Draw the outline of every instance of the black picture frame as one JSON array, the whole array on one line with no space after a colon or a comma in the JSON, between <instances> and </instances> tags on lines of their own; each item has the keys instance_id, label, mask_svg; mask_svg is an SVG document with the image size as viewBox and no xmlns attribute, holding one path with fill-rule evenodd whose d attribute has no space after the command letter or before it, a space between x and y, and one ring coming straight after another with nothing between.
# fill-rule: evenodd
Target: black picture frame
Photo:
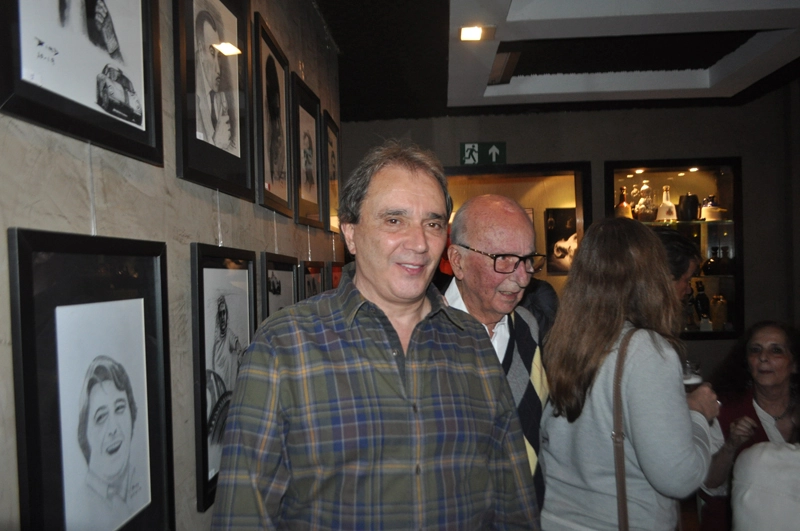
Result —
<instances>
[{"instance_id":1,"label":"black picture frame","mask_svg":"<svg viewBox=\"0 0 800 531\"><path fill-rule=\"evenodd\" d=\"M573 256L578 247L577 228L577 214L575 208L547 208L544 214L547 266L547 275L567 275L571 268Z\"/></svg>"},{"instance_id":2,"label":"black picture frame","mask_svg":"<svg viewBox=\"0 0 800 531\"><path fill-rule=\"evenodd\" d=\"M179 178L253 202L255 197L251 140L252 96L250 52L250 0L174 0L176 97L175 115L176 129L176 171ZM242 52L238 55L226 56L203 44L207 38L231 43ZM196 23L203 28L203 42L195 32Z\"/></svg>"},{"instance_id":3,"label":"black picture frame","mask_svg":"<svg viewBox=\"0 0 800 531\"><path fill-rule=\"evenodd\" d=\"M324 129L324 140L323 144L326 150L326 156L324 162L324 180L328 182L327 199L327 208L328 212L327 221L327 229L331 232L336 233L340 232L338 217L341 175L341 154L342 152L339 128L328 111L326 110L323 115Z\"/></svg>"},{"instance_id":4,"label":"black picture frame","mask_svg":"<svg viewBox=\"0 0 800 531\"><path fill-rule=\"evenodd\" d=\"M292 77L292 137L293 177L295 189L295 222L325 230L326 224L325 197L327 189L323 179L321 150L322 142L321 134L322 122L319 98L294 71Z\"/></svg>"},{"instance_id":5,"label":"black picture frame","mask_svg":"<svg viewBox=\"0 0 800 531\"><path fill-rule=\"evenodd\" d=\"M67 7L59 11L57 2L53 2L53 13L43 14L38 4L24 0L9 0L0 3L0 16L4 27L0 39L6 52L0 55L0 108L5 113L67 135L158 166L163 166L159 20L157 0L132 0L107 6L101 29L95 19L86 20L86 13ZM77 28L80 24L89 24L87 33Z\"/></svg>"},{"instance_id":6,"label":"black picture frame","mask_svg":"<svg viewBox=\"0 0 800 531\"><path fill-rule=\"evenodd\" d=\"M291 139L290 100L290 75L289 62L261 14L257 12L255 16L254 31L254 61L253 74L255 101L254 123L256 132L254 145L258 203L290 218L294 216L294 190L291 168L292 162L291 147L287 139Z\"/></svg>"},{"instance_id":7,"label":"black picture frame","mask_svg":"<svg viewBox=\"0 0 800 531\"><path fill-rule=\"evenodd\" d=\"M325 264L325 284L326 289L336 289L341 281L342 271L346 262L330 261Z\"/></svg>"},{"instance_id":8,"label":"black picture frame","mask_svg":"<svg viewBox=\"0 0 800 531\"><path fill-rule=\"evenodd\" d=\"M275 312L298 301L299 290L298 285L298 259L294 257L266 252L261 252L261 289L262 319L266 319Z\"/></svg>"},{"instance_id":9,"label":"black picture frame","mask_svg":"<svg viewBox=\"0 0 800 531\"><path fill-rule=\"evenodd\" d=\"M191 243L192 274L192 306L195 403L197 500L197 511L204 512L213 504L215 497L225 421L241 357L250 343L254 333L257 320L255 309L256 283L255 274L256 256L254 251ZM214 324L209 323L211 315L216 320Z\"/></svg>"},{"instance_id":10,"label":"black picture frame","mask_svg":"<svg viewBox=\"0 0 800 531\"><path fill-rule=\"evenodd\" d=\"M20 525L22 529L86 529L88 517L93 525L128 530L138 529L175 530L169 360L166 243L11 228L7 231L9 251L12 333L20 503ZM120 437L114 458L99 452L100 458L91 458L101 426L101 399L92 392L97 387L117 397L111 418L127 436ZM130 513L105 513L104 504L92 505L98 484L109 486L101 477L115 473L125 473ZM105 366L119 377L116 387L109 376L97 376L99 366Z\"/></svg>"},{"instance_id":11,"label":"black picture frame","mask_svg":"<svg viewBox=\"0 0 800 531\"><path fill-rule=\"evenodd\" d=\"M301 261L298 268L299 272L298 285L299 289L298 300L302 300L313 296L323 292L327 289L326 278L326 269L325 262L321 261Z\"/></svg>"}]
</instances>

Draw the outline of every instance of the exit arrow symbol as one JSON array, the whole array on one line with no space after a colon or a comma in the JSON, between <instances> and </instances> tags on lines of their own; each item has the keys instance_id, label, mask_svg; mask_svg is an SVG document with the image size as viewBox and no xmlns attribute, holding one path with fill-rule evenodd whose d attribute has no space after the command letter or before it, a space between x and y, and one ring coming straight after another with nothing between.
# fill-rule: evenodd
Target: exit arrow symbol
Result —
<instances>
[{"instance_id":1,"label":"exit arrow symbol","mask_svg":"<svg viewBox=\"0 0 800 531\"><path fill-rule=\"evenodd\" d=\"M489 149L488 153L492 156L492 162L496 162L496 159L500 152L501 151L497 148L498 147L494 145Z\"/></svg>"}]
</instances>

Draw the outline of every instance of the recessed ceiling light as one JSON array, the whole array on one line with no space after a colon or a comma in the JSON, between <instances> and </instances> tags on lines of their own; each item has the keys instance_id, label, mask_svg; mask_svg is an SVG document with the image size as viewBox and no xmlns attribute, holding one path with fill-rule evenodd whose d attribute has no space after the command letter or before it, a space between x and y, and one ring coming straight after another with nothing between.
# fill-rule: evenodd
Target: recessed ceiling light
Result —
<instances>
[{"instance_id":1,"label":"recessed ceiling light","mask_svg":"<svg viewBox=\"0 0 800 531\"><path fill-rule=\"evenodd\" d=\"M474 26L472 27L461 27L461 35L460 37L462 41L477 41L481 40L482 31L481 27Z\"/></svg>"},{"instance_id":2,"label":"recessed ceiling light","mask_svg":"<svg viewBox=\"0 0 800 531\"><path fill-rule=\"evenodd\" d=\"M643 169L639 169L635 170L635 172L636 174L640 174L644 173L645 170Z\"/></svg>"},{"instance_id":3,"label":"recessed ceiling light","mask_svg":"<svg viewBox=\"0 0 800 531\"><path fill-rule=\"evenodd\" d=\"M693 172L697 172L699 168L695 167L693 167L688 169L690 170L688 171Z\"/></svg>"},{"instance_id":4,"label":"recessed ceiling light","mask_svg":"<svg viewBox=\"0 0 800 531\"><path fill-rule=\"evenodd\" d=\"M461 27L460 37L461 41L484 41L493 40L495 35L496 26L474 26L470 27Z\"/></svg>"},{"instance_id":5,"label":"recessed ceiling light","mask_svg":"<svg viewBox=\"0 0 800 531\"><path fill-rule=\"evenodd\" d=\"M680 172L679 171L678 176L684 176L685 174L684 172Z\"/></svg>"},{"instance_id":6,"label":"recessed ceiling light","mask_svg":"<svg viewBox=\"0 0 800 531\"><path fill-rule=\"evenodd\" d=\"M226 56L230 56L240 54L243 52L232 44L227 42L225 42L218 44L211 44L216 49L222 54Z\"/></svg>"},{"instance_id":7,"label":"recessed ceiling light","mask_svg":"<svg viewBox=\"0 0 800 531\"><path fill-rule=\"evenodd\" d=\"M635 175L632 174L629 174L628 173L627 178L631 178Z\"/></svg>"}]
</instances>

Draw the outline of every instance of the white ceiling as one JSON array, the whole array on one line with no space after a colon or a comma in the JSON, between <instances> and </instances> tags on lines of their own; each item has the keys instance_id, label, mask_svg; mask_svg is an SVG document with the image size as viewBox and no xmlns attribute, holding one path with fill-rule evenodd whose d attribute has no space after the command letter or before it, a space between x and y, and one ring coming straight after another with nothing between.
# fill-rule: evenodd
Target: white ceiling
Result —
<instances>
[{"instance_id":1,"label":"white ceiling","mask_svg":"<svg viewBox=\"0 0 800 531\"><path fill-rule=\"evenodd\" d=\"M734 95L800 56L800 0L450 0L448 91L448 107L541 103L690 98L726 98ZM753 38L709 68L696 70L650 71L513 76L508 84L489 86L487 82L500 41L512 41L705 32L759 30ZM460 27L496 25L495 40L486 42L460 42Z\"/></svg>"}]
</instances>

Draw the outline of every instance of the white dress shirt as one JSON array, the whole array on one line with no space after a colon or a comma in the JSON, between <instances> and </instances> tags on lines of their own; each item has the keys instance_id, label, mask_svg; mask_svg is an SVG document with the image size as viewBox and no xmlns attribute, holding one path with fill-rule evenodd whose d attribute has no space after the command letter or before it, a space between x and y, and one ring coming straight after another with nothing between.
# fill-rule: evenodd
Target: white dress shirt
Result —
<instances>
[{"instance_id":1,"label":"white dress shirt","mask_svg":"<svg viewBox=\"0 0 800 531\"><path fill-rule=\"evenodd\" d=\"M494 333L490 333L487 325L483 325L487 332L493 345L499 360L502 363L506 353L510 337L510 330L508 324L508 315L505 315L501 320L494 325ZM444 295L447 302L450 307L461 310L470 314L464 302L455 278L453 278Z\"/></svg>"}]
</instances>

